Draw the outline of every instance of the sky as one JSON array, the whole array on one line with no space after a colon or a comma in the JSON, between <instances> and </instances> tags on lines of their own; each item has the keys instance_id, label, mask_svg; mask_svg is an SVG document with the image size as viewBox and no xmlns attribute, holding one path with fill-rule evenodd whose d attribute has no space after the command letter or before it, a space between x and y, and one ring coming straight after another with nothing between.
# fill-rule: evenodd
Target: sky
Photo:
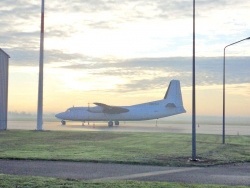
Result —
<instances>
[{"instance_id":1,"label":"sky","mask_svg":"<svg viewBox=\"0 0 250 188\"><path fill-rule=\"evenodd\" d=\"M44 76L44 113L57 113L73 106L92 106L94 101L118 106L135 104L162 99L171 79L180 79L184 104L188 116L192 113L192 12L193 0L129 0L125 1L117 0L67 0L63 1L57 0L50 1L46 0L45 5ZM250 2L243 0L196 0L196 110L198 115L217 116L222 115L222 79L223 49L227 45L245 38L250 37ZM29 0L2 0L0 4L0 47L10 55L9 82L9 111L36 113L37 106L40 29L41 1ZM250 39L226 48L226 114L232 116L249 116L250 98Z\"/></svg>"}]
</instances>

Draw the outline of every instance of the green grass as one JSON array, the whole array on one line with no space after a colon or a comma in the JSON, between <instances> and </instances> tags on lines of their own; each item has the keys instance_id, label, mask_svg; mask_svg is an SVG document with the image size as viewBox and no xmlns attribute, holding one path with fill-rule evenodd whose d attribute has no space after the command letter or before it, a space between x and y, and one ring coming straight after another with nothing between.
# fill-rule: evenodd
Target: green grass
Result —
<instances>
[{"instance_id":1,"label":"green grass","mask_svg":"<svg viewBox=\"0 0 250 188\"><path fill-rule=\"evenodd\" d=\"M46 188L78 188L82 187L87 188L111 188L109 187L116 188L159 188L222 188L231 187L231 186L217 185L206 185L202 184L202 185L198 184L194 185L195 184L176 183L158 182L151 182L129 181L123 181L101 182L95 182L75 180L67 180L52 178L36 177L28 176L24 176L6 175L0 174L0 187L3 188L9 188L13 187L20 188L30 188L28 187L37 188ZM232 186L232 187L242 188L246 188L246 186Z\"/></svg>"},{"instance_id":2,"label":"green grass","mask_svg":"<svg viewBox=\"0 0 250 188\"><path fill-rule=\"evenodd\" d=\"M187 161L191 156L191 135L187 134L159 133L126 133L104 132L89 132L35 131L26 131L12 130L10 131L0 131L0 158L5 159L29 159L52 160L88 161L110 162L119 163L147 164L154 165L184 166L197 165L201 166L241 162L250 162L250 136L227 136L225 145L221 144L221 135L197 135L197 156L201 161L197 163Z\"/></svg>"}]
</instances>

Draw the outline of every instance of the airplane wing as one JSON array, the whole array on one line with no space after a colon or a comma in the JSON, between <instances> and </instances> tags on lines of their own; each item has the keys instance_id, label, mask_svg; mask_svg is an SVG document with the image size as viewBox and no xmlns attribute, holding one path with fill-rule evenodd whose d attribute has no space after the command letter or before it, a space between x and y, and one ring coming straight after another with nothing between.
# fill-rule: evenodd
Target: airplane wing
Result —
<instances>
[{"instance_id":1,"label":"airplane wing","mask_svg":"<svg viewBox=\"0 0 250 188\"><path fill-rule=\"evenodd\" d=\"M127 109L122 107L112 106L107 105L102 103L97 103L98 102L94 103L94 104L103 108L103 113L112 114L117 114L124 113L130 111Z\"/></svg>"}]
</instances>

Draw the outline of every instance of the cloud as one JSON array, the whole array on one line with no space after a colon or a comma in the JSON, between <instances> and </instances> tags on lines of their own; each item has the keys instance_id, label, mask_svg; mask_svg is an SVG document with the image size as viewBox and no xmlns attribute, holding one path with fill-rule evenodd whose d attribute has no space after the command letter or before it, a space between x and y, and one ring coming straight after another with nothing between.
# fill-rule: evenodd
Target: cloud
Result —
<instances>
[{"instance_id":1,"label":"cloud","mask_svg":"<svg viewBox=\"0 0 250 188\"><path fill-rule=\"evenodd\" d=\"M120 92L125 92L145 90L149 88L158 89L166 86L170 80L175 79L181 80L183 86L190 87L192 84L192 59L189 57L173 57L171 58L142 58L123 60L116 60L116 62L101 61L100 59L89 63L75 64L64 66L60 66L59 69L64 68L66 73L69 70L74 70L81 71L88 74L89 79L102 78L109 77L126 80L127 81L117 85L117 90ZM196 57L196 84L200 86L222 85L223 57ZM249 72L250 62L250 57L228 57L226 61L226 80L227 84L235 84L250 83ZM83 75L81 82L84 82L85 79Z\"/></svg>"},{"instance_id":2,"label":"cloud","mask_svg":"<svg viewBox=\"0 0 250 188\"><path fill-rule=\"evenodd\" d=\"M121 73L123 75L132 73L130 66L134 69L146 68L149 70L154 69L153 65L167 71L172 68L171 61L176 67L173 69L178 72L177 65L191 71L191 67L182 62L190 61L189 58L176 58L179 56L191 56L191 26L192 8L192 2L187 0L169 1L158 0L152 1L139 0L117 1L90 0L86 1L76 0L56 1L46 1L45 8L45 32L45 56L46 64L54 65L54 67L60 66L60 61L65 68L84 68L93 70L98 68L103 69L95 74L99 74L108 72L113 75ZM225 44L235 41L242 33L249 34L248 19L245 12L250 7L250 3L246 1L226 0L211 1L206 0L196 2L197 10L197 19L198 23L197 28L197 56L219 56ZM10 54L13 65L36 66L39 58L40 2L24 0L6 0L0 2L0 14L1 36L0 40L1 48L5 49ZM245 43L240 43L232 54L237 55L241 54L248 55L249 44ZM224 14L228 11L233 13L229 15L231 17L239 15L233 19L224 19ZM147 58L150 57L172 57L172 58ZM202 75L212 80L209 75ZM199 22L199 18L207 23ZM227 37L229 32L233 36ZM164 68L164 64L171 68ZM209 20L209 17L217 19ZM245 15L245 19L238 19L244 17ZM105 68L110 66L109 70Z\"/></svg>"}]
</instances>

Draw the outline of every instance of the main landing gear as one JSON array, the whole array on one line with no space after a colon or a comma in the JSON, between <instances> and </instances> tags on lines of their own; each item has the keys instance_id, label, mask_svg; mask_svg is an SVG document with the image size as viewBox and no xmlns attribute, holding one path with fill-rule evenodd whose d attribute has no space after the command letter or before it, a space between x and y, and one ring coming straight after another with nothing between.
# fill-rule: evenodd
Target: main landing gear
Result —
<instances>
[{"instance_id":1,"label":"main landing gear","mask_svg":"<svg viewBox=\"0 0 250 188\"><path fill-rule=\"evenodd\" d=\"M64 120L62 120L61 123L61 125L66 125L66 121Z\"/></svg>"},{"instance_id":2,"label":"main landing gear","mask_svg":"<svg viewBox=\"0 0 250 188\"><path fill-rule=\"evenodd\" d=\"M109 127L113 127L113 121L109 121L108 124ZM119 121L116 120L115 122L114 120L114 124L117 126L119 126Z\"/></svg>"}]
</instances>

